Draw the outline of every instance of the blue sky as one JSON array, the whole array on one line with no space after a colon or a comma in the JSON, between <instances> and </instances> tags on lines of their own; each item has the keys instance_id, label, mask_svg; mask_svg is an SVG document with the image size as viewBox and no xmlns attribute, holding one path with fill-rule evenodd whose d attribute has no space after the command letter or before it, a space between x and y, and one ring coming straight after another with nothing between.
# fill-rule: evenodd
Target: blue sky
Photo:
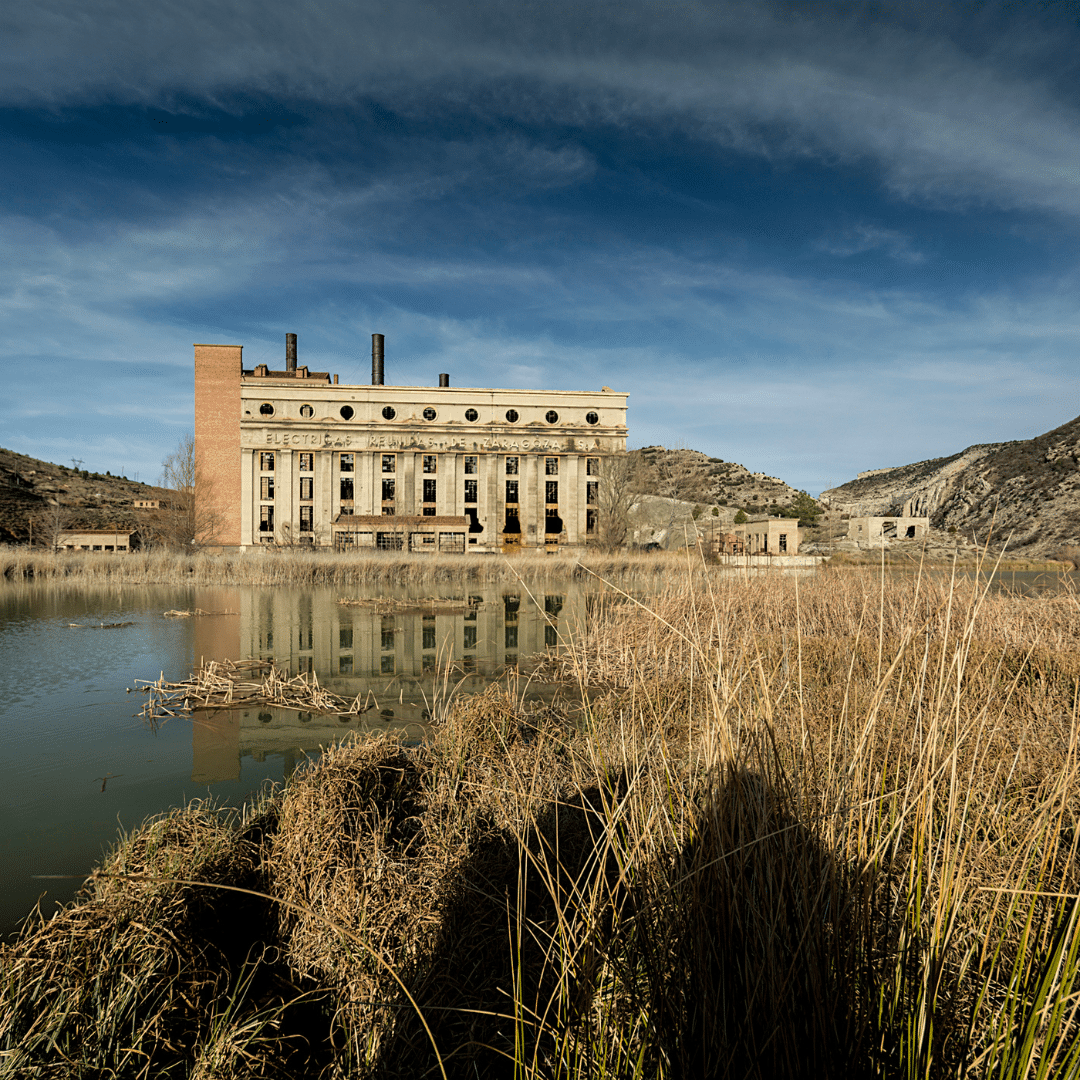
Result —
<instances>
[{"instance_id":1,"label":"blue sky","mask_svg":"<svg viewBox=\"0 0 1080 1080\"><path fill-rule=\"evenodd\" d=\"M630 392L630 446L680 443L782 478L815 494L864 470L953 453L973 443L1032 437L1080 414L1076 360L1080 343L1080 6L1074 3L942 4L591 2L181 0L143 5L119 0L45 0L6 11L0 36L0 348L8 392L0 445L43 458L156 481L162 458L192 426L192 342L243 343L247 363L281 362L286 331L299 334L300 362L363 383L370 375L370 333L386 334L387 382L433 385L444 370L456 385L621 389Z\"/></svg>"}]
</instances>

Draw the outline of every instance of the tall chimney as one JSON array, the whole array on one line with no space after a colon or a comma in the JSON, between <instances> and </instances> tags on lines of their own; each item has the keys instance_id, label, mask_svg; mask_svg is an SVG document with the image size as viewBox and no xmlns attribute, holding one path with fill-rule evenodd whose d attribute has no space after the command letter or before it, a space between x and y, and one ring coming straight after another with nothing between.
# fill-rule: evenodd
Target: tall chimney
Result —
<instances>
[{"instance_id":1,"label":"tall chimney","mask_svg":"<svg viewBox=\"0 0 1080 1080\"><path fill-rule=\"evenodd\" d=\"M440 373L439 378L439 384L440 388L448 388L450 385L450 377L448 373Z\"/></svg>"},{"instance_id":2,"label":"tall chimney","mask_svg":"<svg viewBox=\"0 0 1080 1080\"><path fill-rule=\"evenodd\" d=\"M384 335L376 333L372 335L372 385L384 385Z\"/></svg>"},{"instance_id":3,"label":"tall chimney","mask_svg":"<svg viewBox=\"0 0 1080 1080\"><path fill-rule=\"evenodd\" d=\"M286 333L286 372L295 373L297 366L297 335L294 333Z\"/></svg>"}]
</instances>

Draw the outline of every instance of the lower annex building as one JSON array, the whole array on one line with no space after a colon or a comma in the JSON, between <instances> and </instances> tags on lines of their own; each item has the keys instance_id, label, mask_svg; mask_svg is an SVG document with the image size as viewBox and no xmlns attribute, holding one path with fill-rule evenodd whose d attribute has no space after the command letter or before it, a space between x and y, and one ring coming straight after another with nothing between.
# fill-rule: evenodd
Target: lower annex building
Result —
<instances>
[{"instance_id":1,"label":"lower annex building","mask_svg":"<svg viewBox=\"0 0 1080 1080\"><path fill-rule=\"evenodd\" d=\"M449 387L449 375L440 374L438 387L409 387L384 384L384 336L372 335L372 385L338 384L338 377L297 365L296 334L287 334L285 369L243 368L242 346L195 344L195 450L200 523L204 541L235 550L270 544L361 549L474 552L584 545L598 531L600 464L605 455L626 451L626 395L606 388L593 392Z\"/></svg>"}]
</instances>

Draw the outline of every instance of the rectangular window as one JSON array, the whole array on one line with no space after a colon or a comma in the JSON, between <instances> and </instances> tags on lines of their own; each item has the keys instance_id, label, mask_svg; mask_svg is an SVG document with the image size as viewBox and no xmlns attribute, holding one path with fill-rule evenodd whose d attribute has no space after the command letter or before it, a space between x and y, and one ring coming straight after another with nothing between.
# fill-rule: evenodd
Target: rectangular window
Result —
<instances>
[{"instance_id":1,"label":"rectangular window","mask_svg":"<svg viewBox=\"0 0 1080 1080\"><path fill-rule=\"evenodd\" d=\"M340 501L351 502L354 498L354 481L352 477L341 477L339 481L340 493Z\"/></svg>"},{"instance_id":2,"label":"rectangular window","mask_svg":"<svg viewBox=\"0 0 1080 1080\"><path fill-rule=\"evenodd\" d=\"M779 548L780 552L787 552L787 534L779 534Z\"/></svg>"},{"instance_id":3,"label":"rectangular window","mask_svg":"<svg viewBox=\"0 0 1080 1080\"><path fill-rule=\"evenodd\" d=\"M598 458L586 458L586 474L589 476L598 476L600 473L600 462Z\"/></svg>"},{"instance_id":4,"label":"rectangular window","mask_svg":"<svg viewBox=\"0 0 1080 1080\"><path fill-rule=\"evenodd\" d=\"M341 655L339 658L339 674L344 675L352 674L353 670L353 657L350 655Z\"/></svg>"},{"instance_id":5,"label":"rectangular window","mask_svg":"<svg viewBox=\"0 0 1080 1080\"><path fill-rule=\"evenodd\" d=\"M260 452L260 471L266 472L269 471L274 471L275 465L275 456L273 452Z\"/></svg>"},{"instance_id":6,"label":"rectangular window","mask_svg":"<svg viewBox=\"0 0 1080 1080\"><path fill-rule=\"evenodd\" d=\"M263 476L260 482L260 498L263 500L274 500L274 477L267 477Z\"/></svg>"},{"instance_id":7,"label":"rectangular window","mask_svg":"<svg viewBox=\"0 0 1080 1080\"><path fill-rule=\"evenodd\" d=\"M506 481L506 503L518 503L519 499L518 492L518 481Z\"/></svg>"},{"instance_id":8,"label":"rectangular window","mask_svg":"<svg viewBox=\"0 0 1080 1080\"><path fill-rule=\"evenodd\" d=\"M598 482L587 482L586 489L586 504L596 504L598 501Z\"/></svg>"},{"instance_id":9,"label":"rectangular window","mask_svg":"<svg viewBox=\"0 0 1080 1080\"><path fill-rule=\"evenodd\" d=\"M519 467L519 457L508 457L506 460L506 475L518 475Z\"/></svg>"},{"instance_id":10,"label":"rectangular window","mask_svg":"<svg viewBox=\"0 0 1080 1080\"><path fill-rule=\"evenodd\" d=\"M424 617L422 624L422 649L428 650L436 648L436 626L434 617Z\"/></svg>"},{"instance_id":11,"label":"rectangular window","mask_svg":"<svg viewBox=\"0 0 1080 1080\"><path fill-rule=\"evenodd\" d=\"M437 471L437 455L423 455L422 464L422 471L427 474L435 474Z\"/></svg>"},{"instance_id":12,"label":"rectangular window","mask_svg":"<svg viewBox=\"0 0 1080 1080\"><path fill-rule=\"evenodd\" d=\"M586 532L592 534L597 531L598 513L596 509L586 509Z\"/></svg>"},{"instance_id":13,"label":"rectangular window","mask_svg":"<svg viewBox=\"0 0 1080 1080\"><path fill-rule=\"evenodd\" d=\"M396 483L394 479L384 479L382 482L382 501L391 501L395 500Z\"/></svg>"},{"instance_id":14,"label":"rectangular window","mask_svg":"<svg viewBox=\"0 0 1080 1080\"><path fill-rule=\"evenodd\" d=\"M518 646L518 626L514 625L509 625L504 627L504 636L505 648L510 649L516 649Z\"/></svg>"},{"instance_id":15,"label":"rectangular window","mask_svg":"<svg viewBox=\"0 0 1080 1080\"><path fill-rule=\"evenodd\" d=\"M449 552L464 552L464 533L441 532L439 535L439 547L440 551ZM464 618L468 619L470 616L467 612ZM475 619L475 610L471 617Z\"/></svg>"},{"instance_id":16,"label":"rectangular window","mask_svg":"<svg viewBox=\"0 0 1080 1080\"><path fill-rule=\"evenodd\" d=\"M391 505L382 505L382 516L395 516L395 507Z\"/></svg>"},{"instance_id":17,"label":"rectangular window","mask_svg":"<svg viewBox=\"0 0 1080 1080\"><path fill-rule=\"evenodd\" d=\"M432 506L423 506L422 509L422 516L436 516L436 507Z\"/></svg>"},{"instance_id":18,"label":"rectangular window","mask_svg":"<svg viewBox=\"0 0 1080 1080\"><path fill-rule=\"evenodd\" d=\"M300 509L300 532L313 532L313 506L302 506Z\"/></svg>"},{"instance_id":19,"label":"rectangular window","mask_svg":"<svg viewBox=\"0 0 1080 1080\"><path fill-rule=\"evenodd\" d=\"M392 454L383 454L381 461L382 461L381 468L383 473L396 473L396 455Z\"/></svg>"},{"instance_id":20,"label":"rectangular window","mask_svg":"<svg viewBox=\"0 0 1080 1080\"><path fill-rule=\"evenodd\" d=\"M426 503L432 503L436 502L436 481L433 479L423 479L423 497L422 501Z\"/></svg>"},{"instance_id":21,"label":"rectangular window","mask_svg":"<svg viewBox=\"0 0 1080 1080\"><path fill-rule=\"evenodd\" d=\"M354 508L350 505L342 505L340 512L343 515L351 516L354 512Z\"/></svg>"},{"instance_id":22,"label":"rectangular window","mask_svg":"<svg viewBox=\"0 0 1080 1080\"><path fill-rule=\"evenodd\" d=\"M299 455L299 471L304 472L313 472L313 453L307 452L301 452Z\"/></svg>"},{"instance_id":23,"label":"rectangular window","mask_svg":"<svg viewBox=\"0 0 1080 1080\"><path fill-rule=\"evenodd\" d=\"M351 649L353 646L353 630L351 626L349 627L339 627L339 649Z\"/></svg>"},{"instance_id":24,"label":"rectangular window","mask_svg":"<svg viewBox=\"0 0 1080 1080\"><path fill-rule=\"evenodd\" d=\"M545 474L551 476L558 475L559 469L559 459L556 457L547 457L545 460Z\"/></svg>"},{"instance_id":25,"label":"rectangular window","mask_svg":"<svg viewBox=\"0 0 1080 1080\"><path fill-rule=\"evenodd\" d=\"M376 532L376 549L383 550L402 551L404 544L404 538L402 533L398 532ZM383 647L387 649L386 638L386 633L384 629L383 636ZM392 636L391 632L391 637L390 648L393 645Z\"/></svg>"},{"instance_id":26,"label":"rectangular window","mask_svg":"<svg viewBox=\"0 0 1080 1080\"><path fill-rule=\"evenodd\" d=\"M476 475L478 472L478 460L477 456L466 455L464 459L464 471L466 475Z\"/></svg>"},{"instance_id":27,"label":"rectangular window","mask_svg":"<svg viewBox=\"0 0 1080 1080\"><path fill-rule=\"evenodd\" d=\"M300 501L313 501L313 477L300 478Z\"/></svg>"},{"instance_id":28,"label":"rectangular window","mask_svg":"<svg viewBox=\"0 0 1080 1080\"><path fill-rule=\"evenodd\" d=\"M274 506L260 506L260 520L259 531L272 533L274 530Z\"/></svg>"},{"instance_id":29,"label":"rectangular window","mask_svg":"<svg viewBox=\"0 0 1080 1080\"><path fill-rule=\"evenodd\" d=\"M339 455L340 461L340 472L354 472L354 455L351 453L343 453Z\"/></svg>"},{"instance_id":30,"label":"rectangular window","mask_svg":"<svg viewBox=\"0 0 1080 1080\"><path fill-rule=\"evenodd\" d=\"M478 482L475 480L465 480L465 496L464 501L467 503L476 503L478 500L477 494L478 488Z\"/></svg>"},{"instance_id":31,"label":"rectangular window","mask_svg":"<svg viewBox=\"0 0 1080 1080\"><path fill-rule=\"evenodd\" d=\"M475 649L477 640L477 626L464 626L463 631L463 649Z\"/></svg>"},{"instance_id":32,"label":"rectangular window","mask_svg":"<svg viewBox=\"0 0 1080 1080\"><path fill-rule=\"evenodd\" d=\"M545 500L547 504L558 504L558 481L545 481Z\"/></svg>"}]
</instances>

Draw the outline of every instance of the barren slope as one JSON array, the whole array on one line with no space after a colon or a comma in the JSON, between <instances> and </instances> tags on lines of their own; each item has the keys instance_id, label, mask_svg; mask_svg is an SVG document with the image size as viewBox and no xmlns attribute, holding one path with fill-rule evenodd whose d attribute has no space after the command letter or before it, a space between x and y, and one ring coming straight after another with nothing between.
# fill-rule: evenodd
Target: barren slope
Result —
<instances>
[{"instance_id":1,"label":"barren slope","mask_svg":"<svg viewBox=\"0 0 1080 1080\"><path fill-rule=\"evenodd\" d=\"M991 529L1002 541L1011 536L1009 548L1035 554L1052 554L1064 547L1080 544L1080 417L1031 440L975 445L953 456L862 474L854 480L821 494L822 505L854 515L910 514L929 516L934 527L956 530L984 541Z\"/></svg>"}]
</instances>

